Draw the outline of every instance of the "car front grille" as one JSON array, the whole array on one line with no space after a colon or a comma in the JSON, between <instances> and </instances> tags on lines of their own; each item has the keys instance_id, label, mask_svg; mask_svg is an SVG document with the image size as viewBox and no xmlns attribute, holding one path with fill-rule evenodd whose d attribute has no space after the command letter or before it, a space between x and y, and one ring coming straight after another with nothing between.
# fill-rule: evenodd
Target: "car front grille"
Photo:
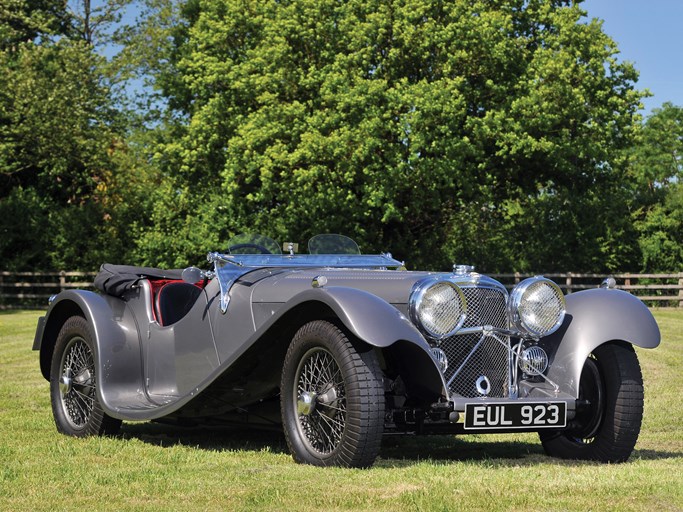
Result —
<instances>
[{"instance_id":1,"label":"car front grille","mask_svg":"<svg viewBox=\"0 0 683 512\"><path fill-rule=\"evenodd\" d=\"M485 336L483 332L473 333L457 334L441 341L439 346L445 353L448 360L448 367L444 373L450 392L465 397L477 397L484 396L477 389L477 382L482 377L486 377L490 385L487 397L508 397L509 375L509 337L497 335L498 340L492 336ZM460 332L468 329L486 326L508 329L506 310L506 295L501 291L493 288L461 286L467 301L467 318Z\"/></svg>"}]
</instances>

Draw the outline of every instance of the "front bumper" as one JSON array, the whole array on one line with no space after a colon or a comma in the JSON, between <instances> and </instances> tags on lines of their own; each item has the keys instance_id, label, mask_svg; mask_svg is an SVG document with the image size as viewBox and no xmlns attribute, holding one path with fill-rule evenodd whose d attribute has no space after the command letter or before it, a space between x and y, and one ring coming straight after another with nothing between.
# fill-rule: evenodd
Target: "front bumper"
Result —
<instances>
[{"instance_id":1,"label":"front bumper","mask_svg":"<svg viewBox=\"0 0 683 512\"><path fill-rule=\"evenodd\" d=\"M392 421L386 425L388 431L425 434L469 434L531 432L548 429L555 430L575 428L573 421L576 417L578 409L588 404L568 396L554 397L494 398L475 398L457 397L446 402L435 403L428 410L412 409L394 409L391 415Z\"/></svg>"}]
</instances>

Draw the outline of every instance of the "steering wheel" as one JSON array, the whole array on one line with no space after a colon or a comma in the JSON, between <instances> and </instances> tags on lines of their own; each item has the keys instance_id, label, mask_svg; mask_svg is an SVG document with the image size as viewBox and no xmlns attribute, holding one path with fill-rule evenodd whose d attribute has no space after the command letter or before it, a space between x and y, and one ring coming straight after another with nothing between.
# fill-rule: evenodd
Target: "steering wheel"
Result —
<instances>
[{"instance_id":1,"label":"steering wheel","mask_svg":"<svg viewBox=\"0 0 683 512\"><path fill-rule=\"evenodd\" d=\"M258 244L252 243L242 243L240 244L233 245L228 248L228 252L232 254L233 251L241 249L250 248L260 250L259 254L274 254L263 246Z\"/></svg>"}]
</instances>

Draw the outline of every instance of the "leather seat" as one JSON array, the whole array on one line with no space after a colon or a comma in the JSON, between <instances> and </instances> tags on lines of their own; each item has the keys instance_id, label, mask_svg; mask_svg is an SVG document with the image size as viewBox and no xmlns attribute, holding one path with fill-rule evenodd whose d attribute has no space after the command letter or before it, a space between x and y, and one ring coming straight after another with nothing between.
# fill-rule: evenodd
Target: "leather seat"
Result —
<instances>
[{"instance_id":1,"label":"leather seat","mask_svg":"<svg viewBox=\"0 0 683 512\"><path fill-rule=\"evenodd\" d=\"M163 326L168 326L182 319L192 308L201 292L200 288L194 285L183 282L171 282L163 285L159 290L156 296L155 303L155 309L158 323Z\"/></svg>"}]
</instances>

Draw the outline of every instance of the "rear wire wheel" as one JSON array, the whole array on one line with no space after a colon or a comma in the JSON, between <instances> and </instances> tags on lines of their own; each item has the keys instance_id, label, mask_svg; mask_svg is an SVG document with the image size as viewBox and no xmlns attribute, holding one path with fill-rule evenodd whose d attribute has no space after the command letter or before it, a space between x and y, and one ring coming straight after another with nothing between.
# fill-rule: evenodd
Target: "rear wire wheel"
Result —
<instances>
[{"instance_id":1,"label":"rear wire wheel","mask_svg":"<svg viewBox=\"0 0 683 512\"><path fill-rule=\"evenodd\" d=\"M287 442L294 459L298 462L321 466L366 467L372 465L379 452L384 425L384 393L382 375L376 355L370 346L360 352L355 348L348 336L332 323L325 321L313 321L300 328L290 344L284 363L281 384L281 410L284 430Z\"/></svg>"},{"instance_id":2,"label":"rear wire wheel","mask_svg":"<svg viewBox=\"0 0 683 512\"><path fill-rule=\"evenodd\" d=\"M642 421L644 397L642 375L636 353L630 344L615 342L602 345L595 349L586 361L581 374L579 386L579 400L589 403L577 411L577 416L568 430L556 431L540 431L539 435L546 453L551 456L566 459L591 460L614 463L627 461L632 452L638 438Z\"/></svg>"},{"instance_id":3,"label":"rear wire wheel","mask_svg":"<svg viewBox=\"0 0 683 512\"><path fill-rule=\"evenodd\" d=\"M108 416L103 410L97 396L97 377L92 337L87 321L82 316L73 316L64 323L58 335L51 363L50 386L52 408L57 430L63 434L79 437L94 435L112 435L117 433L122 421Z\"/></svg>"}]
</instances>

